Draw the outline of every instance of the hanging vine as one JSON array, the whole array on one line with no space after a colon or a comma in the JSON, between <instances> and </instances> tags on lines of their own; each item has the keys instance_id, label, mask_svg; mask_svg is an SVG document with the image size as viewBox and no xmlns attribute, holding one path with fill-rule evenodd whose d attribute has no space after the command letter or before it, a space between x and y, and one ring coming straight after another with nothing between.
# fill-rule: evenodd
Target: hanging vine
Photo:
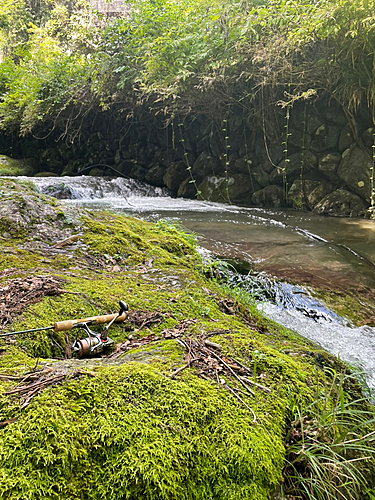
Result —
<instances>
[{"instance_id":1,"label":"hanging vine","mask_svg":"<svg viewBox=\"0 0 375 500\"><path fill-rule=\"evenodd\" d=\"M183 149L183 153L184 161L186 165L186 169L189 173L190 177L189 183L194 184L194 185L196 192L196 197L197 197L202 194L200 190L199 190L195 179L194 178L192 171L192 167L190 164L189 157L185 147L185 141L183 137L182 131L183 123L178 123L179 133L180 137L179 141L181 144ZM174 143L174 136L173 134L172 140Z\"/></svg>"},{"instance_id":2,"label":"hanging vine","mask_svg":"<svg viewBox=\"0 0 375 500\"><path fill-rule=\"evenodd\" d=\"M231 200L230 199L228 181L229 183L228 172L229 161L228 158L228 154L230 146L228 143L229 138L228 133L228 123L227 119L223 119L223 126L222 130L224 134L225 146L224 161L225 159L225 187L227 200L229 204L231 204Z\"/></svg>"}]
</instances>

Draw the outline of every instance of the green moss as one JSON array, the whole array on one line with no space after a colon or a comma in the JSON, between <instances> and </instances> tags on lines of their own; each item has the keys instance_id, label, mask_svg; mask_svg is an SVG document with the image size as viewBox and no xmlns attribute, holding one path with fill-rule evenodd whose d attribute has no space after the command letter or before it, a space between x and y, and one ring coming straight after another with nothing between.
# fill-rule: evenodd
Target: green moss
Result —
<instances>
[{"instance_id":1,"label":"green moss","mask_svg":"<svg viewBox=\"0 0 375 500\"><path fill-rule=\"evenodd\" d=\"M0 241L5 259L0 270L12 268L4 275L3 282L22 275L52 275L64 278L63 292L27 306L11 325L13 331L52 325L56 321L116 312L119 299L128 302L130 311L161 312L162 320L132 333L141 337L172 329L186 320L191 320L183 335L194 340L219 331L225 333L209 337L222 346L222 356L237 359L249 366L255 380L271 389L271 393L255 389L255 397L240 395L255 412L258 420L254 426L248 409L214 381L201 380L194 365L171 380L169 374L186 363L184 350L175 340L163 340L129 351L113 364L96 368L97 377L66 380L61 386L48 389L34 398L29 406L21 412L18 397L0 396L0 421L18 417L18 421L0 429L0 497L8 500L23 499L169 499L267 500L270 492L282 479L285 430L297 405L306 407L325 387L324 366L345 370L343 364L301 337L262 317L255 309L250 297L232 295L217 283L204 278L192 237L165 223L154 224L101 212L82 218L83 245L68 247L61 253L45 255L36 244L24 249L25 240ZM35 366L36 358L62 357L65 344L65 335L46 331L17 336L16 346L0 339L0 372L24 374ZM119 324L112 326L110 336L117 343L125 341L129 335L128 329ZM228 314L220 310L221 300L235 299L234 314ZM360 390L356 385L346 386L349 398L358 397ZM229 386L241 388L234 378L220 374ZM0 386L4 391L18 382L0 381ZM79 330L67 332L72 341ZM73 221L79 219L70 213Z\"/></svg>"},{"instance_id":2,"label":"green moss","mask_svg":"<svg viewBox=\"0 0 375 500\"><path fill-rule=\"evenodd\" d=\"M237 407L235 400L228 394L195 377L183 382L170 380L162 376L152 367L134 364L115 369L99 369L97 378L85 378L45 392L24 413L15 424L0 433L0 491L3 498L12 499L21 498L100 499L136 498L151 499L242 499L267 500L269 491L279 482L284 452L281 439L282 429L278 427L272 434L263 425L252 425L252 418L246 410Z\"/></svg>"},{"instance_id":3,"label":"green moss","mask_svg":"<svg viewBox=\"0 0 375 500\"><path fill-rule=\"evenodd\" d=\"M35 169L28 165L25 161L21 160L14 159L0 154L0 176L26 176L33 175Z\"/></svg>"}]
</instances>

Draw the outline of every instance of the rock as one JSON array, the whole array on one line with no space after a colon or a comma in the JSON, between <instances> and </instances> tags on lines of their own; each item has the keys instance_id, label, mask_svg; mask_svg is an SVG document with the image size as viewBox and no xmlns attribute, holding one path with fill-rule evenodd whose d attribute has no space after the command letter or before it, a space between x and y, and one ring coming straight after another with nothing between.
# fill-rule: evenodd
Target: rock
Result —
<instances>
[{"instance_id":1,"label":"rock","mask_svg":"<svg viewBox=\"0 0 375 500\"><path fill-rule=\"evenodd\" d=\"M242 158L236 159L232 168L231 169L231 173L235 174L233 173L249 174L249 169L252 164L253 164L252 160L248 159L245 157Z\"/></svg>"},{"instance_id":2,"label":"rock","mask_svg":"<svg viewBox=\"0 0 375 500\"><path fill-rule=\"evenodd\" d=\"M271 172L270 177L270 182L281 185L283 184L283 170L285 166L285 173L287 181L290 185L301 173L301 166L303 175L311 171L316 169L317 163L317 159L315 155L309 151L304 151L303 155L299 153L292 154L288 159L288 161L283 160L278 166L278 167Z\"/></svg>"},{"instance_id":3,"label":"rock","mask_svg":"<svg viewBox=\"0 0 375 500\"><path fill-rule=\"evenodd\" d=\"M121 161L122 157L121 153L121 149L117 149L114 157L114 162L117 166Z\"/></svg>"},{"instance_id":4,"label":"rock","mask_svg":"<svg viewBox=\"0 0 375 500\"><path fill-rule=\"evenodd\" d=\"M333 185L329 183L323 182L319 182L319 185L314 188L307 197L307 205L310 210L313 210L318 203L326 196L331 193L334 189Z\"/></svg>"},{"instance_id":5,"label":"rock","mask_svg":"<svg viewBox=\"0 0 375 500\"><path fill-rule=\"evenodd\" d=\"M172 191L176 192L181 184L185 179L190 178L186 165L181 161L172 164L167 168L163 177L164 184Z\"/></svg>"},{"instance_id":6,"label":"rock","mask_svg":"<svg viewBox=\"0 0 375 500\"><path fill-rule=\"evenodd\" d=\"M341 131L339 139L338 148L341 154L342 153L352 145L354 141L352 133L350 128L347 124Z\"/></svg>"},{"instance_id":7,"label":"rock","mask_svg":"<svg viewBox=\"0 0 375 500\"><path fill-rule=\"evenodd\" d=\"M171 151L168 152L157 150L154 156L154 162L156 162L160 163L163 167L168 168L173 162L174 157Z\"/></svg>"},{"instance_id":8,"label":"rock","mask_svg":"<svg viewBox=\"0 0 375 500\"><path fill-rule=\"evenodd\" d=\"M192 169L193 177L200 183L205 177L210 176L219 175L223 173L224 169L220 161L217 157L212 156L208 151L203 151L199 156L194 163Z\"/></svg>"},{"instance_id":9,"label":"rock","mask_svg":"<svg viewBox=\"0 0 375 500\"><path fill-rule=\"evenodd\" d=\"M95 167L91 169L88 174L90 176L100 177L104 176L104 169L96 167Z\"/></svg>"},{"instance_id":10,"label":"rock","mask_svg":"<svg viewBox=\"0 0 375 500\"><path fill-rule=\"evenodd\" d=\"M259 206L279 208L280 207L285 206L285 194L284 190L281 186L271 185L261 190L258 191L253 194L252 199L253 204Z\"/></svg>"},{"instance_id":11,"label":"rock","mask_svg":"<svg viewBox=\"0 0 375 500\"><path fill-rule=\"evenodd\" d=\"M311 150L318 153L334 149L338 144L338 142L341 131L340 127L333 125L322 124L315 132L314 136L311 142Z\"/></svg>"},{"instance_id":12,"label":"rock","mask_svg":"<svg viewBox=\"0 0 375 500\"><path fill-rule=\"evenodd\" d=\"M78 233L81 222L80 218L84 211L75 207L69 207L61 204L56 200L49 201L43 198L36 190L30 189L30 181L26 184L21 181L17 180L17 183L2 179L1 184L2 191L0 225L0 235L9 235L14 238L24 238L27 234L29 239L36 239L44 242L44 243L63 239L72 235L72 226Z\"/></svg>"},{"instance_id":13,"label":"rock","mask_svg":"<svg viewBox=\"0 0 375 500\"><path fill-rule=\"evenodd\" d=\"M304 129L303 124L299 123L296 127L290 128L289 133L291 134L288 138L288 146L294 146L298 148L309 149L311 142L311 135Z\"/></svg>"},{"instance_id":14,"label":"rock","mask_svg":"<svg viewBox=\"0 0 375 500\"><path fill-rule=\"evenodd\" d=\"M265 187L269 185L270 181L270 177L268 173L264 171L262 167L259 164L258 166L254 165L255 166L251 165L250 164L249 169L252 180L259 184L261 187Z\"/></svg>"},{"instance_id":15,"label":"rock","mask_svg":"<svg viewBox=\"0 0 375 500\"><path fill-rule=\"evenodd\" d=\"M44 172L40 172L34 175L34 177L59 177L59 175L55 173L46 171L42 171Z\"/></svg>"},{"instance_id":16,"label":"rock","mask_svg":"<svg viewBox=\"0 0 375 500\"><path fill-rule=\"evenodd\" d=\"M145 177L145 181L153 186L162 187L164 186L164 182L163 178L164 176L165 170L160 164L156 164L151 167L147 172L146 176Z\"/></svg>"},{"instance_id":17,"label":"rock","mask_svg":"<svg viewBox=\"0 0 375 500\"><path fill-rule=\"evenodd\" d=\"M371 176L373 164L370 152L364 150L357 145L353 148L345 151L342 156L342 159L338 167L337 174L346 184L350 190L354 192L369 203L370 202L371 188Z\"/></svg>"},{"instance_id":18,"label":"rock","mask_svg":"<svg viewBox=\"0 0 375 500\"><path fill-rule=\"evenodd\" d=\"M200 197L208 201L232 203L244 205L250 205L251 203L252 191L250 178L242 174L235 174L228 177L228 179L222 176L207 176L199 186L198 188L201 193Z\"/></svg>"},{"instance_id":19,"label":"rock","mask_svg":"<svg viewBox=\"0 0 375 500\"><path fill-rule=\"evenodd\" d=\"M315 115L310 116L307 121L307 133L311 135L315 133L323 124L324 126L324 122L321 116L317 115L313 114Z\"/></svg>"},{"instance_id":20,"label":"rock","mask_svg":"<svg viewBox=\"0 0 375 500\"><path fill-rule=\"evenodd\" d=\"M26 160L10 158L10 157L4 155L0 155L0 176L31 176L35 174L36 170L35 165L34 165Z\"/></svg>"},{"instance_id":21,"label":"rock","mask_svg":"<svg viewBox=\"0 0 375 500\"><path fill-rule=\"evenodd\" d=\"M215 157L219 157L224 151L224 146L218 135L212 132L211 131L208 137L209 139L210 153Z\"/></svg>"},{"instance_id":22,"label":"rock","mask_svg":"<svg viewBox=\"0 0 375 500\"><path fill-rule=\"evenodd\" d=\"M306 180L296 179L293 183L288 192L287 201L292 204L294 208L302 209L308 206L308 198L311 193L320 185L319 181L310 180Z\"/></svg>"},{"instance_id":23,"label":"rock","mask_svg":"<svg viewBox=\"0 0 375 500\"><path fill-rule=\"evenodd\" d=\"M363 132L362 137L363 142L366 147L371 148L375 143L375 128L373 127L369 127Z\"/></svg>"},{"instance_id":24,"label":"rock","mask_svg":"<svg viewBox=\"0 0 375 500\"><path fill-rule=\"evenodd\" d=\"M73 195L70 187L62 182L60 183L55 185L51 185L47 187L43 190L43 194L54 197L58 199L73 199Z\"/></svg>"},{"instance_id":25,"label":"rock","mask_svg":"<svg viewBox=\"0 0 375 500\"><path fill-rule=\"evenodd\" d=\"M137 164L133 166L129 173L129 176L134 179L142 181L145 179L147 172L147 170L142 166Z\"/></svg>"},{"instance_id":26,"label":"rock","mask_svg":"<svg viewBox=\"0 0 375 500\"><path fill-rule=\"evenodd\" d=\"M366 207L362 199L355 194L350 192L344 188L340 188L324 197L314 208L313 212L320 215L328 215L352 217L356 217L363 216L366 211Z\"/></svg>"},{"instance_id":27,"label":"rock","mask_svg":"<svg viewBox=\"0 0 375 500\"><path fill-rule=\"evenodd\" d=\"M341 154L337 153L329 153L320 158L318 165L318 170L328 178L333 184L337 185L340 183L340 179L337 173L337 169L339 164L341 160Z\"/></svg>"},{"instance_id":28,"label":"rock","mask_svg":"<svg viewBox=\"0 0 375 500\"><path fill-rule=\"evenodd\" d=\"M178 197L191 198L195 198L197 194L197 188L195 183L189 178L186 178L180 185L178 189L177 194Z\"/></svg>"}]
</instances>

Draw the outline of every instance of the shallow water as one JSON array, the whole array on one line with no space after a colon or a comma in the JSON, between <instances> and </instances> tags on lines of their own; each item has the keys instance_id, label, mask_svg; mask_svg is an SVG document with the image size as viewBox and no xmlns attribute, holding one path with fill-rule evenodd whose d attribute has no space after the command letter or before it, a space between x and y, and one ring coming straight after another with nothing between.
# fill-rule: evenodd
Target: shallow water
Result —
<instances>
[{"instance_id":1,"label":"shallow water","mask_svg":"<svg viewBox=\"0 0 375 500\"><path fill-rule=\"evenodd\" d=\"M239 207L170 197L165 189L151 187L134 180L83 177L32 178L41 192L63 198L85 207L106 209L135 216L149 220L167 219L179 222L199 235L199 244L216 255L241 259L249 262L256 271L278 279L279 294L284 300L265 302L261 304L266 315L305 336L341 358L366 370L368 385L375 389L375 328L371 326L351 327L348 320L335 315L323 304L313 297L311 290L318 289L344 296L349 293L362 313L363 323L375 324L375 221L343 218L328 218L302 212ZM318 317L305 311L319 311Z\"/></svg>"}]
</instances>

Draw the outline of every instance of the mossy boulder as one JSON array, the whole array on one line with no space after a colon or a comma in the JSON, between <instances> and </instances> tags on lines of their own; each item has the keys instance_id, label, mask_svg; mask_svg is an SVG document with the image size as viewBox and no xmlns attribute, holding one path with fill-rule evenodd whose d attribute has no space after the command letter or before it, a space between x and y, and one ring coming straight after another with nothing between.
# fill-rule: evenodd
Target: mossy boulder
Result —
<instances>
[{"instance_id":1,"label":"mossy boulder","mask_svg":"<svg viewBox=\"0 0 375 500\"><path fill-rule=\"evenodd\" d=\"M21 159L15 159L4 155L0 155L0 176L31 176L35 174L36 170L35 166L33 161L28 162L27 160Z\"/></svg>"},{"instance_id":2,"label":"mossy boulder","mask_svg":"<svg viewBox=\"0 0 375 500\"><path fill-rule=\"evenodd\" d=\"M20 309L7 308L6 332L50 325L57 321L113 312L119 300L125 300L129 306L128 322L110 327L115 351L94 360L62 360L68 344L83 333L78 329L55 333L51 331L25 333L12 340L0 339L0 497L9 500L102 500L269 500L273 490L282 483L287 448L286 435L297 408L307 408L328 385L334 393L332 401L360 399L362 390L355 380L346 376L345 392L336 394L332 373L347 369L342 363L299 336L267 320L256 311L252 299L243 294L231 293L217 282L205 278L194 237L164 221L154 224L116 214L72 209L55 199L38 194L30 184L0 180L0 188L9 216L5 219L9 235L0 239L0 287L3 299L9 301L9 290L19 278L53 276L62 285L55 295L42 295L29 302L25 288ZM191 362L189 344L194 350L208 339L221 347L216 354L229 362L249 367L250 383L262 383L247 393L230 371L215 371L215 356L208 356L205 370ZM26 375L38 376L39 368L53 374L62 374L62 379L29 399L21 392L14 392ZM55 236L79 234L79 242L60 248L53 246ZM158 317L157 321L134 321L137 314L142 318ZM16 212L16 203L29 209Z\"/></svg>"}]
</instances>

